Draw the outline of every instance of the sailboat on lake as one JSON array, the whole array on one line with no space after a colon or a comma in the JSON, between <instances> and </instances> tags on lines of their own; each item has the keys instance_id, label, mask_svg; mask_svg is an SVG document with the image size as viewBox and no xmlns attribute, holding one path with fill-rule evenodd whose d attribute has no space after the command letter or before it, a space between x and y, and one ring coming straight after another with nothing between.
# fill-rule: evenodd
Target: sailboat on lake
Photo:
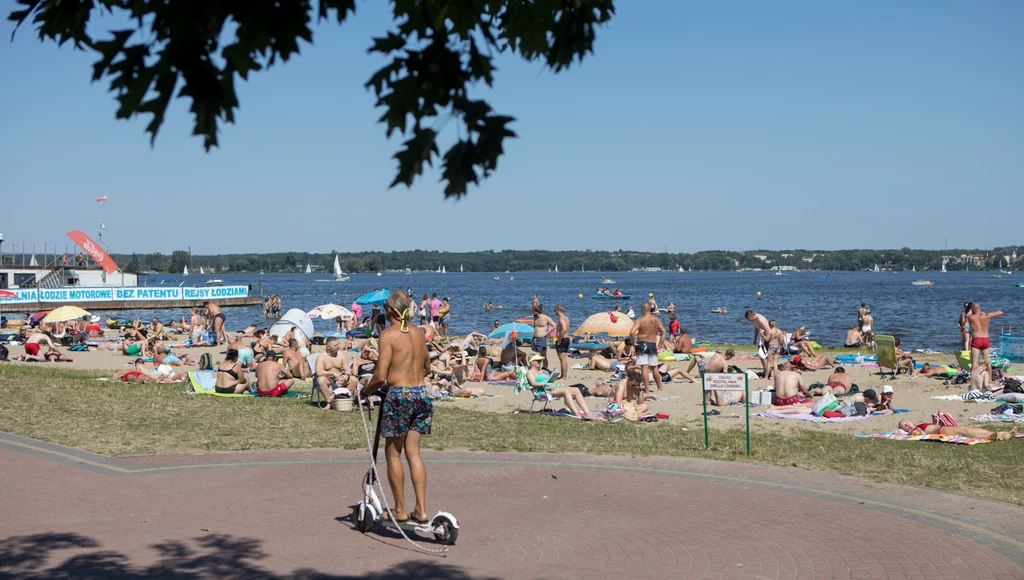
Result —
<instances>
[{"instance_id":1,"label":"sailboat on lake","mask_svg":"<svg viewBox=\"0 0 1024 580\"><path fill-rule=\"evenodd\" d=\"M349 281L350 278L343 271L341 267L338 255L336 253L333 268L334 266L335 281L342 282Z\"/></svg>"}]
</instances>

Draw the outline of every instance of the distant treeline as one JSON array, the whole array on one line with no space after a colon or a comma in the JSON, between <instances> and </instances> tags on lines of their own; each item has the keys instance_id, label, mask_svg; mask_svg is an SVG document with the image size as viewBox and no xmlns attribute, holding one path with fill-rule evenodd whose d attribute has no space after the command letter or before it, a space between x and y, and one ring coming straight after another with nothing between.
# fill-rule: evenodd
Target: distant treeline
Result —
<instances>
[{"instance_id":1,"label":"distant treeline","mask_svg":"<svg viewBox=\"0 0 1024 580\"><path fill-rule=\"evenodd\" d=\"M522 250L487 251L458 253L416 250L412 251L338 253L342 269L353 273L412 270L417 271L435 271L443 267L448 272L463 270L469 272L544 271L557 269L562 272L586 270L612 272L658 268L663 270L732 271L743 268L842 271L870 270L877 266L883 270L916 270L920 272L940 270L944 261L948 271L1018 268L1010 262L1018 257L1024 260L1024 247L1007 247L988 250L914 250L907 248L892 250L851 250L829 251L795 250L778 251L756 250L739 252L709 251L694 253L651 253L631 251L568 251ZM332 272L335 252L323 253L290 252L207 255L190 255L185 251L176 251L171 254L114 254L114 258L127 272L181 273L186 266L197 272L201 266L208 272L239 272L291 273L304 271L307 265L318 272Z\"/></svg>"}]
</instances>

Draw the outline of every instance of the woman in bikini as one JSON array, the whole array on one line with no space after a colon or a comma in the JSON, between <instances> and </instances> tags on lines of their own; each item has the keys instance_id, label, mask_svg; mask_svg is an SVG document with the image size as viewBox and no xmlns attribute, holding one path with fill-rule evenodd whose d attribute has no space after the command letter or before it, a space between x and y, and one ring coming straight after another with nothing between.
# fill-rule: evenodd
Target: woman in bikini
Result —
<instances>
[{"instance_id":1,"label":"woman in bikini","mask_svg":"<svg viewBox=\"0 0 1024 580\"><path fill-rule=\"evenodd\" d=\"M238 359L239 355L238 350L230 348L226 351L226 358L218 366L215 387L215 392L221 394L242 394L248 390L248 383L245 377L240 363Z\"/></svg>"},{"instance_id":2,"label":"woman in bikini","mask_svg":"<svg viewBox=\"0 0 1024 580\"><path fill-rule=\"evenodd\" d=\"M998 440L1008 440L1017 436L1016 427L1010 431L1003 431L997 432L978 428L968 427L947 427L934 424L930 424L924 423L916 425L909 421L904 420L899 423L898 427L909 434L915 436L930 434L953 435L957 435L972 438L989 440L993 441Z\"/></svg>"}]
</instances>

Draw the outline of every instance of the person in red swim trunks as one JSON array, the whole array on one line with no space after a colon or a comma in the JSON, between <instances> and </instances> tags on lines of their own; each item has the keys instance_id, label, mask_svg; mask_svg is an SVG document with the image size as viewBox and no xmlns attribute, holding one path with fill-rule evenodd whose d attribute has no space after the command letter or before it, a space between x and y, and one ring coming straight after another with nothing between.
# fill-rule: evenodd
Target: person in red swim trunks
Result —
<instances>
[{"instance_id":1,"label":"person in red swim trunks","mask_svg":"<svg viewBox=\"0 0 1024 580\"><path fill-rule=\"evenodd\" d=\"M909 421L901 421L898 426L902 430L907 432L908 434L917 436L929 434L956 435L978 439L997 440L1008 440L1017 436L1017 430L995 432L983 429L970 427L947 427L934 424L929 424L925 423L916 425Z\"/></svg>"},{"instance_id":2,"label":"person in red swim trunks","mask_svg":"<svg viewBox=\"0 0 1024 580\"><path fill-rule=\"evenodd\" d=\"M53 351L56 349L54 344L49 335L41 332L35 332L24 345L25 355L17 359L26 362L46 362L46 358L40 355L41 345L46 345L49 351Z\"/></svg>"},{"instance_id":3,"label":"person in red swim trunks","mask_svg":"<svg viewBox=\"0 0 1024 580\"><path fill-rule=\"evenodd\" d=\"M784 361L774 377L775 401L768 409L767 413L782 414L811 414L812 408L808 405L811 395L807 388L803 383L801 374L792 370L792 366L789 361Z\"/></svg>"},{"instance_id":4,"label":"person in red swim trunks","mask_svg":"<svg viewBox=\"0 0 1024 580\"><path fill-rule=\"evenodd\" d=\"M271 350L266 353L265 359L256 366L257 384L257 395L267 397L278 397L288 392L294 382L293 375L278 362L278 356L275 351Z\"/></svg>"},{"instance_id":5,"label":"person in red swim trunks","mask_svg":"<svg viewBox=\"0 0 1024 580\"><path fill-rule=\"evenodd\" d=\"M134 366L133 370L124 372L120 371L108 378L112 381L120 381L124 383L143 383L156 382L155 379L145 372L147 370L142 358L136 358L134 361Z\"/></svg>"},{"instance_id":6,"label":"person in red swim trunks","mask_svg":"<svg viewBox=\"0 0 1024 580\"><path fill-rule=\"evenodd\" d=\"M972 356L972 373L978 368L979 356L984 357L984 368L991 368L990 354L989 324L991 319L1002 315L1003 311L985 312L981 311L980 303L975 302L971 304L971 310L966 316L971 339L970 344Z\"/></svg>"}]
</instances>

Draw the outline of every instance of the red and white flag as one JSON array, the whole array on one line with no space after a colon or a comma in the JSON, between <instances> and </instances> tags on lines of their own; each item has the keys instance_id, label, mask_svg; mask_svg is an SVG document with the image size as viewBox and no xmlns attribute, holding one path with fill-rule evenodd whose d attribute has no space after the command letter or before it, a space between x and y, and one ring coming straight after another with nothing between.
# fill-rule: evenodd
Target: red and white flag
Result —
<instances>
[{"instance_id":1,"label":"red and white flag","mask_svg":"<svg viewBox=\"0 0 1024 580\"><path fill-rule=\"evenodd\" d=\"M108 199L107 196L103 196L96 199L96 202L103 202L103 203L107 202Z\"/></svg>"}]
</instances>

